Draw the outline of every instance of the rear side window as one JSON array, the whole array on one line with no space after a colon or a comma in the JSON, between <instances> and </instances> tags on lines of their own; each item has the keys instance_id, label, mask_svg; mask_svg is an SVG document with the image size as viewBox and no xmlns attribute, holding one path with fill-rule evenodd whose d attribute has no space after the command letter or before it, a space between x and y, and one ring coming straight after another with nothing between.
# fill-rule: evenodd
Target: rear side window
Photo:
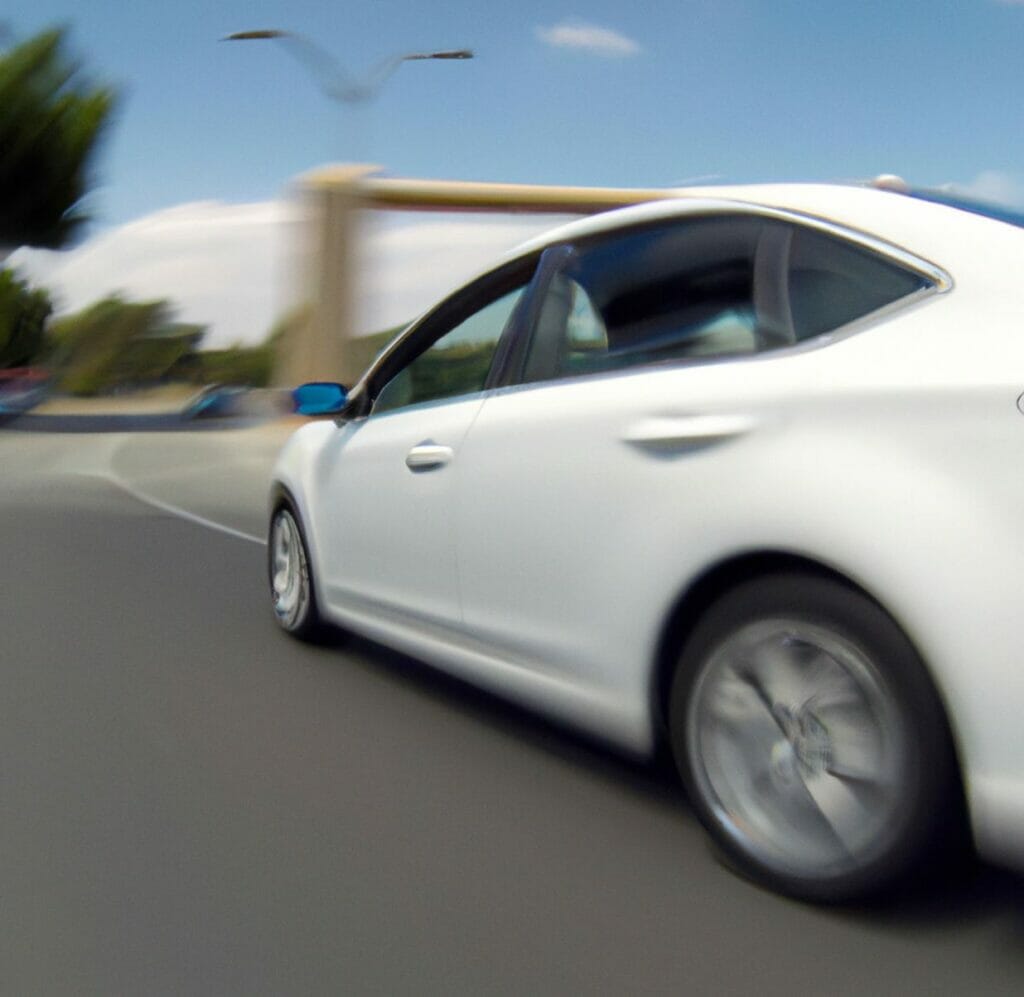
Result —
<instances>
[{"instance_id":1,"label":"rear side window","mask_svg":"<svg viewBox=\"0 0 1024 997\"><path fill-rule=\"evenodd\" d=\"M794 228L791 243L789 269L789 303L795 340L801 341L829 332L921 289L930 283L923 276L898 266L859 246L810 229Z\"/></svg>"},{"instance_id":2,"label":"rear side window","mask_svg":"<svg viewBox=\"0 0 1024 997\"><path fill-rule=\"evenodd\" d=\"M667 361L686 361L754 354L793 345L831 331L929 285L927 279L872 251L819 230L751 215L726 215L683 219L623 232L577 248L550 279L544 291L521 373L524 382L614 370Z\"/></svg>"}]
</instances>

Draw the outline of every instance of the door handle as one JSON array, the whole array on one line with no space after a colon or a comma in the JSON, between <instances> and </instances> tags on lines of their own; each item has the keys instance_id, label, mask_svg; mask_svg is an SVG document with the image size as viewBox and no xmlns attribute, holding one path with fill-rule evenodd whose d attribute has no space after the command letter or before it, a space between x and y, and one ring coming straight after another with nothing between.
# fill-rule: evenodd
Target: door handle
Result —
<instances>
[{"instance_id":1,"label":"door handle","mask_svg":"<svg viewBox=\"0 0 1024 997\"><path fill-rule=\"evenodd\" d=\"M623 441L642 450L666 454L679 454L712 446L745 435L755 428L756 420L748 415L717 414L713 415L683 415L646 418L634 423L623 435Z\"/></svg>"},{"instance_id":2,"label":"door handle","mask_svg":"<svg viewBox=\"0 0 1024 997\"><path fill-rule=\"evenodd\" d=\"M449 464L454 454L452 448L446 446L424 443L413 447L407 454L405 460L406 466L412 471L417 472L437 469Z\"/></svg>"}]
</instances>

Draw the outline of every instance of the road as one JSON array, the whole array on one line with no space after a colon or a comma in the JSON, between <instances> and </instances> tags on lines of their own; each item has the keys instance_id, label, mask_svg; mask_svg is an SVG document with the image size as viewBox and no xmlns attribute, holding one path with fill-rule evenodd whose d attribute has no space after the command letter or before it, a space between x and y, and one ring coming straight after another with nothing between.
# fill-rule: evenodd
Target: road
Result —
<instances>
[{"instance_id":1,"label":"road","mask_svg":"<svg viewBox=\"0 0 1024 997\"><path fill-rule=\"evenodd\" d=\"M263 573L265 548L245 536L262 533L263 483L281 433L235 433L70 436L0 433L0 673L0 994L115 994L799 994L1020 994L1024 988L1024 893L1020 879L985 868L966 881L857 911L813 909L765 893L720 866L667 770L635 763L363 641L318 650L279 635L269 615ZM172 513L173 506L231 529L227 534Z\"/></svg>"}]
</instances>

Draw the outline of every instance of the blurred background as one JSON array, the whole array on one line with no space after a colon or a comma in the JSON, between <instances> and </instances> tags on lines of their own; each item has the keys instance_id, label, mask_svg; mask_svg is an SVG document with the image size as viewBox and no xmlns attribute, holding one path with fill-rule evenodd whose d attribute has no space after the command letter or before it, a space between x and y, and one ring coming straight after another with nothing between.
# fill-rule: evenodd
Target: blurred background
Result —
<instances>
[{"instance_id":1,"label":"blurred background","mask_svg":"<svg viewBox=\"0 0 1024 997\"><path fill-rule=\"evenodd\" d=\"M101 0L85 8L68 0L43 0L0 18L0 254L0 369L8 392L39 386L44 370L51 393L83 397L217 382L262 387L274 384L287 329L307 318L310 208L299 179L326 162L371 163L392 176L529 184L650 188L782 180L852 181L895 172L918 186L953 186L984 199L1024 204L1023 136L1013 100L1024 5L1007 0L821 6L806 0L701 0L653 4L641 18L612 3L589 3L584 13L533 2L493 11L465 1L436 6L389 0L348 10L326 2L184 2L171 9ZM356 352L368 360L390 333L506 249L559 220L547 217L377 212L360 225L348 335L374 337Z\"/></svg>"}]
</instances>

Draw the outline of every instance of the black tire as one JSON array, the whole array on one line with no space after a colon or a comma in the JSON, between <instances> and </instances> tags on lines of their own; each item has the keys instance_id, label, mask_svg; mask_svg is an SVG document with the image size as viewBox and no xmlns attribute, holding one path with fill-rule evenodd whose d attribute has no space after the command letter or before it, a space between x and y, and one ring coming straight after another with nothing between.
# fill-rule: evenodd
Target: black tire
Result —
<instances>
[{"instance_id":1,"label":"black tire","mask_svg":"<svg viewBox=\"0 0 1024 997\"><path fill-rule=\"evenodd\" d=\"M277 624L291 636L308 642L321 643L327 639L332 629L326 624L318 608L306 537L298 514L290 503L282 502L273 512L268 533L268 575L272 607ZM290 559L288 565L282 562Z\"/></svg>"},{"instance_id":2,"label":"black tire","mask_svg":"<svg viewBox=\"0 0 1024 997\"><path fill-rule=\"evenodd\" d=\"M895 621L868 597L840 581L807 573L771 576L745 583L723 596L704 614L682 650L670 692L669 723L673 754L698 816L726 857L742 872L773 889L803 900L832 903L870 899L901 881L929 859L963 843L965 812L953 745L943 707L918 653Z\"/></svg>"}]
</instances>

